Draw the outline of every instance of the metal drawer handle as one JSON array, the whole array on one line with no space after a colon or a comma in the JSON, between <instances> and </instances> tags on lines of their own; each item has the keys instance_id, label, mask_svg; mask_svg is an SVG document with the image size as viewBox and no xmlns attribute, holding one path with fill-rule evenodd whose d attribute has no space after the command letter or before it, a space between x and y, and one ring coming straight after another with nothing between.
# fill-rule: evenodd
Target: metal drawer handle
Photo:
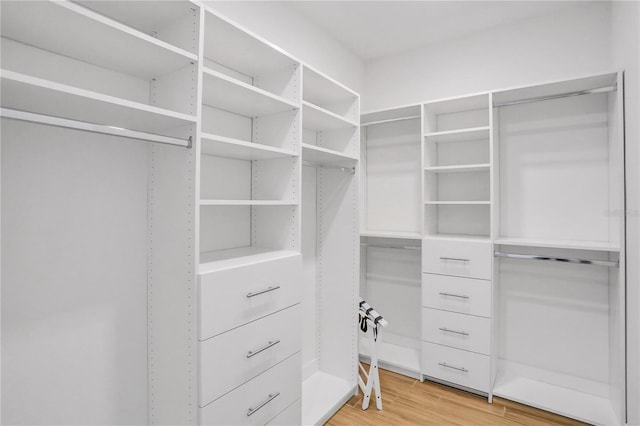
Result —
<instances>
[{"instance_id":1,"label":"metal drawer handle","mask_svg":"<svg viewBox=\"0 0 640 426\"><path fill-rule=\"evenodd\" d=\"M455 297L465 299L469 299L470 297L465 295L453 294L452 293L440 292L439 294L443 296Z\"/></svg>"},{"instance_id":2,"label":"metal drawer handle","mask_svg":"<svg viewBox=\"0 0 640 426\"><path fill-rule=\"evenodd\" d=\"M445 261L454 261L465 262L469 262L470 260L471 259L460 258L442 257L440 257L440 260Z\"/></svg>"},{"instance_id":3,"label":"metal drawer handle","mask_svg":"<svg viewBox=\"0 0 640 426\"><path fill-rule=\"evenodd\" d=\"M469 333L465 331L459 331L446 328L442 327L444 328L439 328L441 331L449 333L453 333L465 336L469 336Z\"/></svg>"},{"instance_id":4,"label":"metal drawer handle","mask_svg":"<svg viewBox=\"0 0 640 426\"><path fill-rule=\"evenodd\" d=\"M280 395L280 392L276 392L272 394L269 394L267 399L254 408L249 408L247 411L247 416L250 416L262 408L273 400Z\"/></svg>"},{"instance_id":5,"label":"metal drawer handle","mask_svg":"<svg viewBox=\"0 0 640 426\"><path fill-rule=\"evenodd\" d=\"M274 346L279 343L280 343L280 340L276 340L274 341L270 341L264 346L254 351L249 351L245 357L250 358Z\"/></svg>"},{"instance_id":6,"label":"metal drawer handle","mask_svg":"<svg viewBox=\"0 0 640 426\"><path fill-rule=\"evenodd\" d=\"M266 289L253 293L247 293L246 297L249 298L270 292L276 290L280 288L280 286L275 286L271 287L271 286Z\"/></svg>"},{"instance_id":7,"label":"metal drawer handle","mask_svg":"<svg viewBox=\"0 0 640 426\"><path fill-rule=\"evenodd\" d=\"M441 362L443 363L438 363L440 366L452 369L466 373L470 371L465 368L448 365L447 363Z\"/></svg>"}]
</instances>

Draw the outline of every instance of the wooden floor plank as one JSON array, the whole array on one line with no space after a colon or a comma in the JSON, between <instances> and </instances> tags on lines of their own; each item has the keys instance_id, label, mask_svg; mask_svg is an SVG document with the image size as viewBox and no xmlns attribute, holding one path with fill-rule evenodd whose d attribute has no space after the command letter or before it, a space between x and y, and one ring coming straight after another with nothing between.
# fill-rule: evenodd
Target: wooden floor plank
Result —
<instances>
[{"instance_id":1,"label":"wooden floor plank","mask_svg":"<svg viewBox=\"0 0 640 426\"><path fill-rule=\"evenodd\" d=\"M553 425L570 426L585 425L580 422L500 398L494 398L494 404L488 404L486 398L443 385L427 381L421 383L415 379L385 370L379 369L384 410L378 411L375 406L375 399L373 395L368 410L361 410L362 394L352 397L326 424L330 426L418 425L425 426L451 425L456 426L532 426Z\"/></svg>"}]
</instances>

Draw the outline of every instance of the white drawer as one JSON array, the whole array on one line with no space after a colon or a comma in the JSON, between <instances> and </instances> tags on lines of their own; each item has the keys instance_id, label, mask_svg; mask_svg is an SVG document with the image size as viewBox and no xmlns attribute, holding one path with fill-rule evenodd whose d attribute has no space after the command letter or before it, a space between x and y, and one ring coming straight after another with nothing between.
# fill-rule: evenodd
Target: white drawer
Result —
<instances>
[{"instance_id":1,"label":"white drawer","mask_svg":"<svg viewBox=\"0 0 640 426\"><path fill-rule=\"evenodd\" d=\"M301 355L297 353L246 383L206 406L200 409L200 424L205 425L232 425L236 426L249 425L264 425L273 419L292 403L301 398Z\"/></svg>"},{"instance_id":2,"label":"white drawer","mask_svg":"<svg viewBox=\"0 0 640 426\"><path fill-rule=\"evenodd\" d=\"M422 297L422 304L426 307L462 313L487 317L491 317L491 281L432 274L423 274Z\"/></svg>"},{"instance_id":3,"label":"white drawer","mask_svg":"<svg viewBox=\"0 0 640 426\"><path fill-rule=\"evenodd\" d=\"M491 279L492 271L492 263L491 242L471 239L443 239L445 238L433 239L426 238L423 240L422 257L423 272L464 277L468 277L484 279Z\"/></svg>"},{"instance_id":4,"label":"white drawer","mask_svg":"<svg viewBox=\"0 0 640 426\"><path fill-rule=\"evenodd\" d=\"M426 341L456 348L488 355L490 354L490 319L481 317L450 312L427 308L423 308L422 321L422 339Z\"/></svg>"},{"instance_id":5,"label":"white drawer","mask_svg":"<svg viewBox=\"0 0 640 426\"><path fill-rule=\"evenodd\" d=\"M488 392L490 380L490 356L483 355L426 342L422 342L422 373L427 376L466 387L484 392Z\"/></svg>"},{"instance_id":6,"label":"white drawer","mask_svg":"<svg viewBox=\"0 0 640 426\"><path fill-rule=\"evenodd\" d=\"M203 340L300 302L301 255L296 255L288 257L199 275L199 306L200 324L199 337Z\"/></svg>"},{"instance_id":7,"label":"white drawer","mask_svg":"<svg viewBox=\"0 0 640 426\"><path fill-rule=\"evenodd\" d=\"M297 426L301 425L302 410L302 406L301 399L299 399L287 408L280 414L274 419L269 422L268 425L273 426Z\"/></svg>"},{"instance_id":8,"label":"white drawer","mask_svg":"<svg viewBox=\"0 0 640 426\"><path fill-rule=\"evenodd\" d=\"M199 343L200 353L200 406L205 405L270 368L300 350L301 344L301 311L299 304Z\"/></svg>"}]
</instances>

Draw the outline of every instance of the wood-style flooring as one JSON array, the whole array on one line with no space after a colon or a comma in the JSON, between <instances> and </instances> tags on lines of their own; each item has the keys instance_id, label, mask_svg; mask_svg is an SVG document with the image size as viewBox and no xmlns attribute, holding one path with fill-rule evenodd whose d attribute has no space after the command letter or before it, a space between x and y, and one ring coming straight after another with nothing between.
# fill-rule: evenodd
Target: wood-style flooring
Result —
<instances>
[{"instance_id":1,"label":"wood-style flooring","mask_svg":"<svg viewBox=\"0 0 640 426\"><path fill-rule=\"evenodd\" d=\"M414 425L467 425L490 426L513 425L583 425L583 423L547 412L502 399L494 398L493 404L488 404L486 398L428 381L422 383L418 380L381 369L380 373L382 394L383 410L377 411L373 395L369 407L365 412L361 409L362 393L354 397L331 418L327 425L334 426Z\"/></svg>"}]
</instances>

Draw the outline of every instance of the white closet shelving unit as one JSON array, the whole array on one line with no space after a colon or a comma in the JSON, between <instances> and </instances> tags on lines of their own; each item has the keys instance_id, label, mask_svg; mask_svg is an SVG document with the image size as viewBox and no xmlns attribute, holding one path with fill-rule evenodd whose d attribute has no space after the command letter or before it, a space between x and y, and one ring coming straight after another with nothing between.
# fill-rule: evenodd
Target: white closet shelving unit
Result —
<instances>
[{"instance_id":1,"label":"white closet shelving unit","mask_svg":"<svg viewBox=\"0 0 640 426\"><path fill-rule=\"evenodd\" d=\"M41 423L114 423L185 424L321 424L356 392L357 346L358 215L359 95L237 25L200 2L44 1L2 2L2 130L3 304L3 334L3 382L3 423ZM321 168L305 172L306 208L315 211L306 220L308 241L302 239L302 160ZM19 337L41 314L53 326ZM128 367L112 372L112 347L105 349L104 344L128 348L115 361ZM82 315L93 294L102 298L94 316ZM75 344L59 344L73 334L84 338L84 353ZM111 324L104 312L115 312L132 323ZM317 275L303 280L302 245L306 263ZM85 389L88 378L97 390L80 396L70 389ZM28 251L30 247L42 266L34 270ZM44 201L35 218L31 199ZM38 408L33 410L33 389L38 389ZM99 392L103 389L116 392L123 400ZM53 379L50 372L60 372L65 379ZM35 373L35 382L20 379ZM106 415L104 406L119 408ZM118 325L115 336L107 332Z\"/></svg>"},{"instance_id":2,"label":"white closet shelving unit","mask_svg":"<svg viewBox=\"0 0 640 426\"><path fill-rule=\"evenodd\" d=\"M393 325L394 306L384 307L385 300L404 310L401 321L412 315L406 305L416 298L407 291L387 291L375 302L378 277L388 273L384 289L405 281L407 261L390 258L393 248L408 247L412 238L422 238L422 279L421 348L416 349L420 376L487 396L490 402L495 395L594 424L625 424L624 260L624 180L621 73L606 74L427 102L418 113L407 107L363 114L363 206L365 230L360 233L368 253L362 257L362 291ZM403 229L386 229L375 221L392 217L386 204L402 206L405 215L413 211L415 203L394 199L399 170L409 170L398 157L403 149L401 124L409 120L422 117L422 202L422 234ZM395 336L386 332L387 346L393 347L383 367L413 376L405 355L407 344L391 346ZM376 157L386 150L388 163L379 162L387 168L376 169ZM387 252L375 258L373 247L387 243ZM361 345L360 354L366 358L366 346Z\"/></svg>"},{"instance_id":3,"label":"white closet shelving unit","mask_svg":"<svg viewBox=\"0 0 640 426\"><path fill-rule=\"evenodd\" d=\"M359 253L358 244L359 124L359 96L355 92L308 66L303 66L302 153L303 166L302 213L303 292L302 307L304 312L302 345L303 381L302 424L322 425L357 391L357 336L356 323L358 294L357 290Z\"/></svg>"},{"instance_id":4,"label":"white closet shelving unit","mask_svg":"<svg viewBox=\"0 0 640 426\"><path fill-rule=\"evenodd\" d=\"M420 141L421 125L421 113L419 104L389 110L370 112L361 116L362 133L361 152L362 163L361 230L361 295L387 319L389 323L379 347L379 366L414 377L420 377L420 241L422 237L422 216L421 145ZM368 337L360 336L360 357L366 361L371 357L372 343Z\"/></svg>"}]
</instances>

